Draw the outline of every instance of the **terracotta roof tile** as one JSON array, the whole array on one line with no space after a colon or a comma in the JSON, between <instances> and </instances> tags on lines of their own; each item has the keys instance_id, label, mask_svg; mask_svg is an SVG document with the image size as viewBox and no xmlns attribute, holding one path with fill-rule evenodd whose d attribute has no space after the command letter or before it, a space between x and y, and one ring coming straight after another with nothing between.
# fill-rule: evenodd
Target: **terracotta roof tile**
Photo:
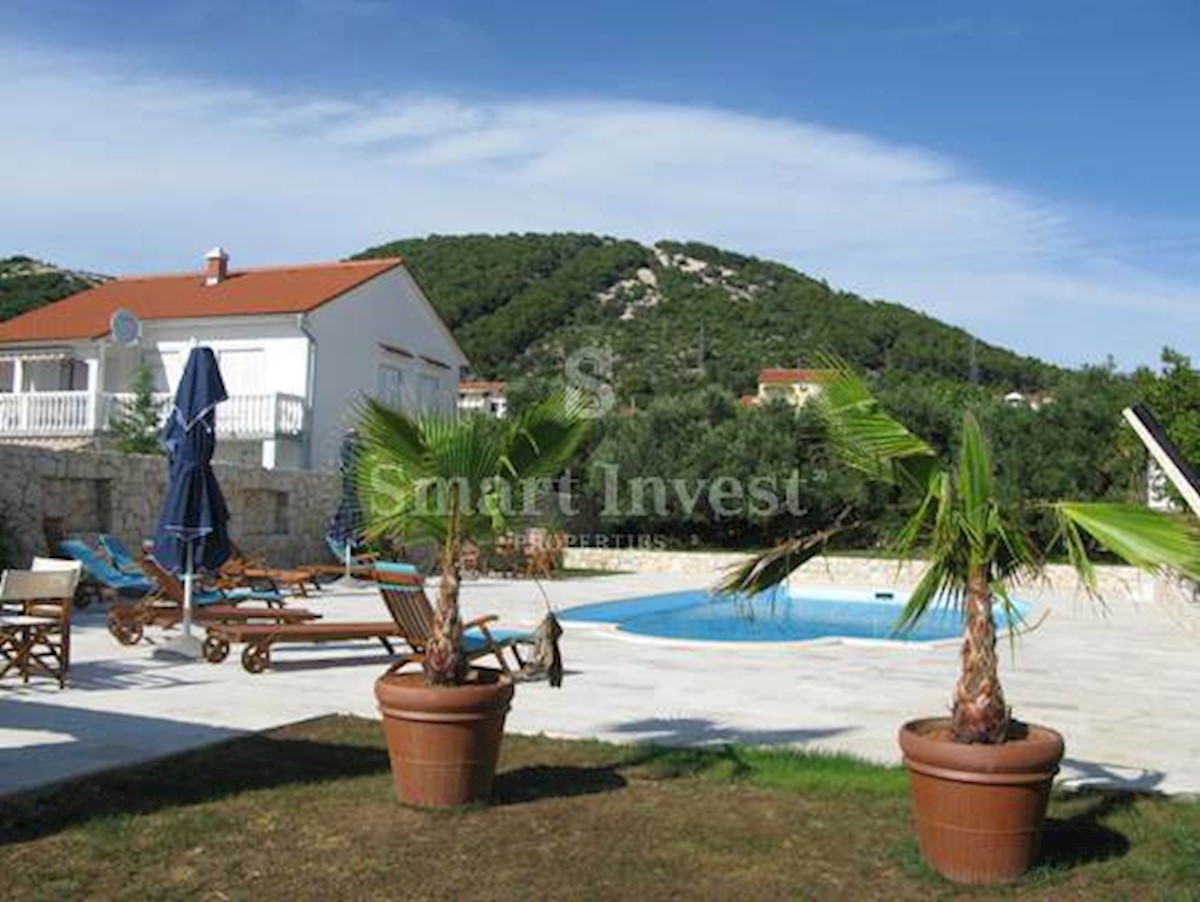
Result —
<instances>
[{"instance_id":1,"label":"terracotta roof tile","mask_svg":"<svg viewBox=\"0 0 1200 902\"><path fill-rule=\"evenodd\" d=\"M472 391L483 392L495 392L500 393L506 391L507 382L502 381L466 380L460 382L459 386L460 392Z\"/></svg>"},{"instance_id":2,"label":"terracotta roof tile","mask_svg":"<svg viewBox=\"0 0 1200 902\"><path fill-rule=\"evenodd\" d=\"M761 371L758 380L760 384L794 384L804 382L824 382L829 381L833 374L829 370L815 369L802 369L768 368Z\"/></svg>"},{"instance_id":3,"label":"terracotta roof tile","mask_svg":"<svg viewBox=\"0 0 1200 902\"><path fill-rule=\"evenodd\" d=\"M217 285L206 285L204 272L123 278L100 285L0 323L0 342L56 340L99 338L109 333L111 314L124 307L146 321L193 318L301 313L310 311L404 262L399 258L293 266L231 270L227 278Z\"/></svg>"}]
</instances>

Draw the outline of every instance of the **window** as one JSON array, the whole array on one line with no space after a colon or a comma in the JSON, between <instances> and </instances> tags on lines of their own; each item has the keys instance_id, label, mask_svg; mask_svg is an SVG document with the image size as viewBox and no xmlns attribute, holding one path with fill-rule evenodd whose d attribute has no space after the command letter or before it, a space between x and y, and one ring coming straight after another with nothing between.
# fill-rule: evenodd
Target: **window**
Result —
<instances>
[{"instance_id":1,"label":"window","mask_svg":"<svg viewBox=\"0 0 1200 902\"><path fill-rule=\"evenodd\" d=\"M85 361L76 359L71 359L63 361L60 379L60 385L64 391L83 391L88 389L88 368Z\"/></svg>"},{"instance_id":2,"label":"window","mask_svg":"<svg viewBox=\"0 0 1200 902\"><path fill-rule=\"evenodd\" d=\"M221 350L216 352L223 380L229 395L250 395L263 393L266 388L266 379L265 354L260 348L247 350Z\"/></svg>"},{"instance_id":3,"label":"window","mask_svg":"<svg viewBox=\"0 0 1200 902\"><path fill-rule=\"evenodd\" d=\"M377 398L380 402L392 407L398 407L402 405L403 395L403 373L398 367L380 363L377 374L377 385L376 390Z\"/></svg>"},{"instance_id":4,"label":"window","mask_svg":"<svg viewBox=\"0 0 1200 902\"><path fill-rule=\"evenodd\" d=\"M419 379L418 394L418 402L422 410L429 410L437 407L437 400L440 389L440 381L435 375L421 374Z\"/></svg>"}]
</instances>

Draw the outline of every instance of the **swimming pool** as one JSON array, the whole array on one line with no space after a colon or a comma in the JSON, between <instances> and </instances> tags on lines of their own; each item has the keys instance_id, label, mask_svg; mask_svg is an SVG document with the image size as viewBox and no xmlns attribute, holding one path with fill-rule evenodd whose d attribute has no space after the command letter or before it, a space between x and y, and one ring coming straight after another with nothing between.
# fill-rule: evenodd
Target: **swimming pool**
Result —
<instances>
[{"instance_id":1,"label":"swimming pool","mask_svg":"<svg viewBox=\"0 0 1200 902\"><path fill-rule=\"evenodd\" d=\"M907 594L836 589L806 589L763 594L754 598L710 595L706 590L688 590L582 606L561 611L561 620L570 623L611 624L630 634L675 639L725 642L762 642L801 641L828 638L868 639L918 642L951 639L962 635L962 617L960 611L940 606L932 607L916 628L897 635L893 630L907 598ZM1003 614L998 615L998 624L1003 626Z\"/></svg>"}]
</instances>

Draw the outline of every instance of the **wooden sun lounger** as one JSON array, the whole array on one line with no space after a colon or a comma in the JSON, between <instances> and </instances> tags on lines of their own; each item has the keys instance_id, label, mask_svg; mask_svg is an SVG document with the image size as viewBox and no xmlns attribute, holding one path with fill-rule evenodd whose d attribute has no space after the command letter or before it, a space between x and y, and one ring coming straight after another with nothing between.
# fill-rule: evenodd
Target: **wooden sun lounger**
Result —
<instances>
[{"instance_id":1,"label":"wooden sun lounger","mask_svg":"<svg viewBox=\"0 0 1200 902\"><path fill-rule=\"evenodd\" d=\"M306 568L282 569L258 566L238 562L225 565L220 572L220 583L223 587L230 588L242 585L256 589L267 589L281 593L285 592L298 596L307 597L311 591L319 589L317 574Z\"/></svg>"},{"instance_id":2,"label":"wooden sun lounger","mask_svg":"<svg viewBox=\"0 0 1200 902\"><path fill-rule=\"evenodd\" d=\"M391 673L410 663L423 663L433 626L434 611L424 591L424 581L417 573L406 572L393 565L382 563L376 566L374 577L386 605L410 650L392 663L387 672ZM516 645L531 641L531 636L524 634L496 636L489 625L498 620L498 615L486 615L463 623L464 639L462 650L469 662L485 656L492 656L506 675L513 677L523 669L525 663ZM514 669L506 659L506 651L517 662Z\"/></svg>"},{"instance_id":3,"label":"wooden sun lounger","mask_svg":"<svg viewBox=\"0 0 1200 902\"><path fill-rule=\"evenodd\" d=\"M292 594L307 597L310 589L319 591L318 573L307 567L281 568L268 566L264 559L248 557L234 544L233 554L220 571L220 581L224 587L239 585L246 585L255 588L268 588L275 591L286 590Z\"/></svg>"},{"instance_id":4,"label":"wooden sun lounger","mask_svg":"<svg viewBox=\"0 0 1200 902\"><path fill-rule=\"evenodd\" d=\"M298 569L302 570L314 577L322 577L339 578L348 575L353 578L363 580L372 580L374 571L373 565L351 565L348 572L344 565L334 564L321 564L309 565L301 565Z\"/></svg>"},{"instance_id":5,"label":"wooden sun lounger","mask_svg":"<svg viewBox=\"0 0 1200 902\"><path fill-rule=\"evenodd\" d=\"M393 621L351 622L248 624L221 623L209 626L204 644L205 659L217 664L228 656L232 642L246 642L241 658L243 668L250 673L259 674L270 667L270 648L279 643L316 643L372 639L378 639L391 655L395 652L389 639L403 638L398 626Z\"/></svg>"},{"instance_id":6,"label":"wooden sun lounger","mask_svg":"<svg viewBox=\"0 0 1200 902\"><path fill-rule=\"evenodd\" d=\"M195 607L193 611L193 622L200 625L229 624L271 624L278 623L291 624L306 623L321 619L321 615L306 609L271 607L262 605L214 603ZM110 608L108 625L110 633L123 645L135 645L142 639L145 627L152 626L168 629L178 626L183 619L181 606L168 603L144 608L134 614L127 608Z\"/></svg>"},{"instance_id":7,"label":"wooden sun lounger","mask_svg":"<svg viewBox=\"0 0 1200 902\"><path fill-rule=\"evenodd\" d=\"M183 620L184 587L178 577L162 568L151 556L145 555L142 564L158 585L157 592L131 604L112 604L108 612L108 629L120 644L131 645L140 642L147 626L173 628ZM301 623L319 619L320 615L305 609L287 607L276 593L245 592L241 594L226 592L222 597L195 604L193 608L193 620L200 624L231 622Z\"/></svg>"}]
</instances>

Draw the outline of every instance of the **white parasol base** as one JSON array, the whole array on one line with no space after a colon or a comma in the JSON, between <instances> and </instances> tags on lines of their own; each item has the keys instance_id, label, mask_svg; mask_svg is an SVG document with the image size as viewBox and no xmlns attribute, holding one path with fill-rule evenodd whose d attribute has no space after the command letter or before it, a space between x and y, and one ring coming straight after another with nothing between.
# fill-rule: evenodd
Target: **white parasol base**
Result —
<instances>
[{"instance_id":1,"label":"white parasol base","mask_svg":"<svg viewBox=\"0 0 1200 902\"><path fill-rule=\"evenodd\" d=\"M178 660L199 661L203 657L201 641L193 635L192 630L194 567L194 549L192 543L188 543L186 555L186 568L183 576L184 592L182 634L169 639L154 649L153 657Z\"/></svg>"},{"instance_id":2,"label":"white parasol base","mask_svg":"<svg viewBox=\"0 0 1200 902\"><path fill-rule=\"evenodd\" d=\"M202 642L194 636L188 635L178 635L166 640L154 648L152 656L157 659L164 659L198 661L202 659Z\"/></svg>"}]
</instances>

